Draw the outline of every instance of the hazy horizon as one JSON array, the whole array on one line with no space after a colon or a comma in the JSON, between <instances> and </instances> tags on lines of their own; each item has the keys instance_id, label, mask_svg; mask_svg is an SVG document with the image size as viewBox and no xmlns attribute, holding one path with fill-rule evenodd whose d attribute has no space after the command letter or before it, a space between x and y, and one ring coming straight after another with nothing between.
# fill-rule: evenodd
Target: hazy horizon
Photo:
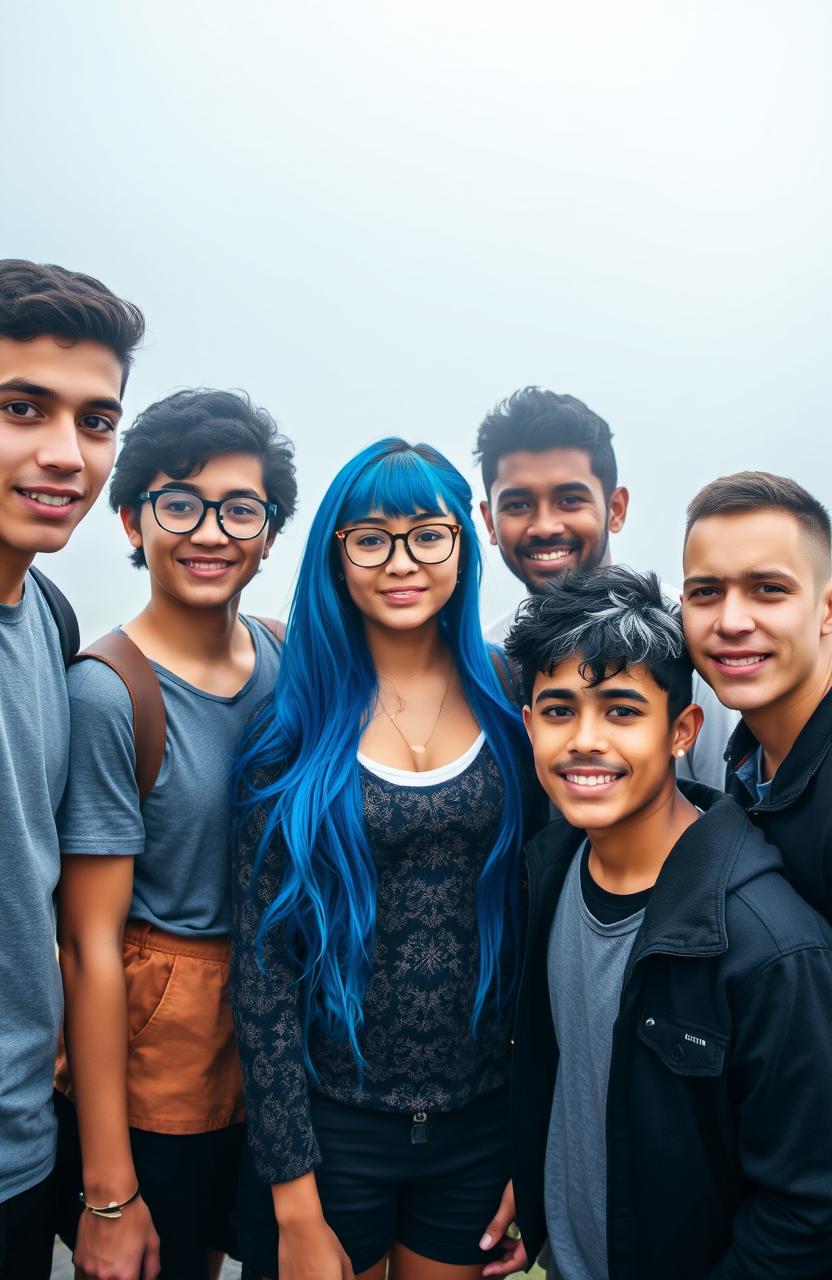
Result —
<instances>
[{"instance_id":1,"label":"hazy horizon","mask_svg":"<svg viewBox=\"0 0 832 1280\"><path fill-rule=\"evenodd\" d=\"M271 411L297 445L299 511L243 603L252 612L284 614L305 535L321 493L341 463L370 440L392 433L437 444L481 491L470 454L479 421L498 399L531 382L576 395L608 420L633 504L613 556L678 582L684 506L700 485L719 474L757 467L791 475L829 504L829 309L831 181L826 160L832 93L827 69L832 10L818 0L800 3L560 4L459 0L457 4L316 0L300 7L246 0L239 4L56 4L34 0L3 15L8 61L0 93L9 186L0 219L1 252L92 272L145 310L149 333L128 386L126 422L144 405L182 386L242 387ZM86 639L135 614L146 600L147 579L128 565L125 536L102 499L64 551L42 563L74 600ZM488 549L484 616L504 612L523 592Z\"/></svg>"}]
</instances>

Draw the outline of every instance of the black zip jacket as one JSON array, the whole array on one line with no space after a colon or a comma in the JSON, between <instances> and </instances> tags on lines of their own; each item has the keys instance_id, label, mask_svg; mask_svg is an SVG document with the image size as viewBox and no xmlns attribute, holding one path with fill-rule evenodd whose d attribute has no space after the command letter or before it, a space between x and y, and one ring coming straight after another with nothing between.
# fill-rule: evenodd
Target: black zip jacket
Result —
<instances>
[{"instance_id":1,"label":"black zip jacket","mask_svg":"<svg viewBox=\"0 0 832 1280\"><path fill-rule=\"evenodd\" d=\"M731 799L700 784L681 784L686 795L706 812L678 840L654 887L628 963L614 1032L607 1104L607 1223L609 1280L829 1280L832 1275L832 930L787 884L779 856ZM558 1058L548 992L547 943L564 877L585 834L558 818L527 846L528 934L515 1031L512 1085L513 1172L518 1221L531 1262L545 1237L543 1195L545 1147Z\"/></svg>"},{"instance_id":2,"label":"black zip jacket","mask_svg":"<svg viewBox=\"0 0 832 1280\"><path fill-rule=\"evenodd\" d=\"M781 852L788 877L801 895L832 923L832 695L831 691L819 704L775 774L766 800L758 803L735 773L736 769L760 745L742 720L730 740L726 754L728 762L727 790L744 808L753 822Z\"/></svg>"}]
</instances>

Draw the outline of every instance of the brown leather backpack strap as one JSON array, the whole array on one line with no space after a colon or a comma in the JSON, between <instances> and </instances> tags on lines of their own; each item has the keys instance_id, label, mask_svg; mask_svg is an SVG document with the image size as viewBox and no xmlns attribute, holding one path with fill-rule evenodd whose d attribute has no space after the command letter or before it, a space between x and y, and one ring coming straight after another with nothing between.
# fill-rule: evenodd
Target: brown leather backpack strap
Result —
<instances>
[{"instance_id":1,"label":"brown leather backpack strap","mask_svg":"<svg viewBox=\"0 0 832 1280\"><path fill-rule=\"evenodd\" d=\"M132 703L137 785L142 805L150 793L163 763L166 738L166 716L164 703L158 679L147 658L125 633L109 632L76 655L74 662L91 659L102 662L113 670L127 688Z\"/></svg>"},{"instance_id":2,"label":"brown leather backpack strap","mask_svg":"<svg viewBox=\"0 0 832 1280\"><path fill-rule=\"evenodd\" d=\"M276 640L281 644L285 642L286 627L284 622L275 619L263 617L255 617L255 621L257 621L269 630Z\"/></svg>"}]
</instances>

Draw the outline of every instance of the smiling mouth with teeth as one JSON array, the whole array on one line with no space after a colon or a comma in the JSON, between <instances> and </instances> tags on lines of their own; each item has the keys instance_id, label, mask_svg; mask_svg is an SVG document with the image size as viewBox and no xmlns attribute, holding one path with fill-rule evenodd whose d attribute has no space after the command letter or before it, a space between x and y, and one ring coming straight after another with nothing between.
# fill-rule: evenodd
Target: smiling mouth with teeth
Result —
<instances>
[{"instance_id":1,"label":"smiling mouth with teeth","mask_svg":"<svg viewBox=\"0 0 832 1280\"><path fill-rule=\"evenodd\" d=\"M573 784L589 788L610 783L616 781L620 775L608 773L590 774L580 774L567 772L563 775L567 781Z\"/></svg>"},{"instance_id":2,"label":"smiling mouth with teeth","mask_svg":"<svg viewBox=\"0 0 832 1280\"><path fill-rule=\"evenodd\" d=\"M738 658L734 658L716 655L715 659L720 665L737 668L758 664L766 659L769 656L761 653Z\"/></svg>"},{"instance_id":3,"label":"smiling mouth with teeth","mask_svg":"<svg viewBox=\"0 0 832 1280\"><path fill-rule=\"evenodd\" d=\"M183 565L201 570L214 570L223 569L229 566L233 562L226 560L200 560L191 558L182 561Z\"/></svg>"},{"instance_id":4,"label":"smiling mouth with teeth","mask_svg":"<svg viewBox=\"0 0 832 1280\"><path fill-rule=\"evenodd\" d=\"M47 506L60 507L67 506L78 499L76 495L59 495L46 493L39 491L29 491L21 489L19 492L25 497L33 501L35 501Z\"/></svg>"},{"instance_id":5,"label":"smiling mouth with teeth","mask_svg":"<svg viewBox=\"0 0 832 1280\"><path fill-rule=\"evenodd\" d=\"M524 553L527 558L539 562L552 562L564 559L573 553L573 548L558 547L542 550L529 550Z\"/></svg>"}]
</instances>

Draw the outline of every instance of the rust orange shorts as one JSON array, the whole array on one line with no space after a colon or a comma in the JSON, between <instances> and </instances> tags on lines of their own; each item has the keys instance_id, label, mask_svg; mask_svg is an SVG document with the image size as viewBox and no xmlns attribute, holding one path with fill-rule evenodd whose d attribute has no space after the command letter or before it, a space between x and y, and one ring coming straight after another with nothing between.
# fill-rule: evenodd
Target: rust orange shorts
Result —
<instances>
[{"instance_id":1,"label":"rust orange shorts","mask_svg":"<svg viewBox=\"0 0 832 1280\"><path fill-rule=\"evenodd\" d=\"M123 954L127 991L129 1043L127 1065L128 1122L131 1127L158 1133L189 1134L223 1128L244 1118L243 1089L228 992L230 943L226 938L183 938L131 919L125 928ZM72 1096L66 1060L62 1052L58 1062L56 1087Z\"/></svg>"}]
</instances>

